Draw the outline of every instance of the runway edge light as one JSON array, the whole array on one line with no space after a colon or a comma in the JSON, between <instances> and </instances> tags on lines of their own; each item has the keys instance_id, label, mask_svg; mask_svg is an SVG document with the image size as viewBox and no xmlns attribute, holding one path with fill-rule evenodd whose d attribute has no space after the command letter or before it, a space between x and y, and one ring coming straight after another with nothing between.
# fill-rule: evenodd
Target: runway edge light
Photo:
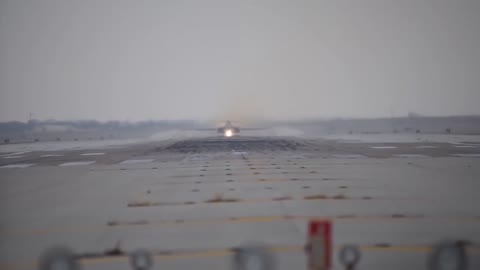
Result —
<instances>
[{"instance_id":1,"label":"runway edge light","mask_svg":"<svg viewBox=\"0 0 480 270\"><path fill-rule=\"evenodd\" d=\"M332 262L332 224L330 220L310 220L308 226L308 230L306 250L308 265L308 270L327 270L331 268Z\"/></svg>"}]
</instances>

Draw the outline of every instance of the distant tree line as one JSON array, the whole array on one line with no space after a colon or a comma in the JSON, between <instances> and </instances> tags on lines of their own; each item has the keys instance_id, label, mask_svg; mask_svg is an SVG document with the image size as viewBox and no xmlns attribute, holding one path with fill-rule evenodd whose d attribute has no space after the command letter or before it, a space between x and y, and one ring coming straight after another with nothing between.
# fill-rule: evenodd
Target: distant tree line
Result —
<instances>
[{"instance_id":1,"label":"distant tree line","mask_svg":"<svg viewBox=\"0 0 480 270\"><path fill-rule=\"evenodd\" d=\"M29 129L29 125L26 123L16 121L13 121L9 122L4 122L0 123L0 132L7 132L11 133L22 132L26 131Z\"/></svg>"},{"instance_id":2,"label":"distant tree line","mask_svg":"<svg viewBox=\"0 0 480 270\"><path fill-rule=\"evenodd\" d=\"M12 121L8 122L0 122L0 133L17 133L33 131L35 129L41 128L48 125L63 126L73 129L83 130L87 129L108 130L117 130L142 129L167 128L188 128L193 127L194 123L195 122L186 120L180 121L170 121L166 120L156 121L141 121L137 122L117 121L108 121L104 122L93 120L69 121L63 121L49 120L43 121L35 120L31 120L27 122Z\"/></svg>"}]
</instances>

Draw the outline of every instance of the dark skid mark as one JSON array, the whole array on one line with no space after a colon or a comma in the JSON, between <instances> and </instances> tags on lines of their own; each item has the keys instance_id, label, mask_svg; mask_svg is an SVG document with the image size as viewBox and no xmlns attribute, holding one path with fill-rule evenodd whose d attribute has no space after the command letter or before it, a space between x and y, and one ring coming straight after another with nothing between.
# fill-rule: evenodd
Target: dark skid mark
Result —
<instances>
[{"instance_id":1,"label":"dark skid mark","mask_svg":"<svg viewBox=\"0 0 480 270\"><path fill-rule=\"evenodd\" d=\"M149 224L149 222L145 220L140 220L138 221L123 222L119 221L109 221L107 222L107 226L112 227L117 226L134 225L145 225Z\"/></svg>"},{"instance_id":2,"label":"dark skid mark","mask_svg":"<svg viewBox=\"0 0 480 270\"><path fill-rule=\"evenodd\" d=\"M295 150L303 145L292 139L277 138L273 138L243 137L234 138L212 137L214 138L196 139L186 140L177 142L164 148L157 148L156 151L162 151L186 153L197 152L220 152L231 151L239 153L244 160L249 160L243 153L250 151L262 151L266 150L273 151L277 150L286 151L290 151Z\"/></svg>"},{"instance_id":3,"label":"dark skid mark","mask_svg":"<svg viewBox=\"0 0 480 270\"><path fill-rule=\"evenodd\" d=\"M204 201L207 203L229 203L238 202L242 201L240 199L230 198L214 198L212 199Z\"/></svg>"},{"instance_id":4,"label":"dark skid mark","mask_svg":"<svg viewBox=\"0 0 480 270\"><path fill-rule=\"evenodd\" d=\"M328 199L328 196L321 194L315 194L317 195L313 195L305 196L304 199L307 200L317 200Z\"/></svg>"},{"instance_id":5,"label":"dark skid mark","mask_svg":"<svg viewBox=\"0 0 480 270\"><path fill-rule=\"evenodd\" d=\"M179 202L159 202L143 201L139 201L137 202L131 202L127 204L127 207L144 207L163 206L175 206L189 204L195 204L195 202L187 202L183 203Z\"/></svg>"},{"instance_id":6,"label":"dark skid mark","mask_svg":"<svg viewBox=\"0 0 480 270\"><path fill-rule=\"evenodd\" d=\"M280 201L289 200L293 200L293 198L289 196L280 196L282 197L278 197L271 199L274 201Z\"/></svg>"}]
</instances>

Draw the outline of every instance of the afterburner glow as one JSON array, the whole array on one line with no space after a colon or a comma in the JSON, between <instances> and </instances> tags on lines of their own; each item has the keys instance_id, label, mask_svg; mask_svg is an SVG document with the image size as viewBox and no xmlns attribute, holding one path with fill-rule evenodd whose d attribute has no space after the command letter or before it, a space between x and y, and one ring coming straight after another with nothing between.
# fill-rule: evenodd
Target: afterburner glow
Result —
<instances>
[{"instance_id":1,"label":"afterburner glow","mask_svg":"<svg viewBox=\"0 0 480 270\"><path fill-rule=\"evenodd\" d=\"M226 130L225 132L225 136L228 137L232 137L233 135L233 131L231 130Z\"/></svg>"}]
</instances>

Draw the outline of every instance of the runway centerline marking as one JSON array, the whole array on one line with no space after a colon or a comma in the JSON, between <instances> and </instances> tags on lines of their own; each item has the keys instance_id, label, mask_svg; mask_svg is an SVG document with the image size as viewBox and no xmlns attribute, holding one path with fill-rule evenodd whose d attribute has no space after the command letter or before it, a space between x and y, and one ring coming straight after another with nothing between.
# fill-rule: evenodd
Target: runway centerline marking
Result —
<instances>
[{"instance_id":1,"label":"runway centerline marking","mask_svg":"<svg viewBox=\"0 0 480 270\"><path fill-rule=\"evenodd\" d=\"M63 167L68 166L81 166L94 164L97 161L75 161L73 162L68 162L60 164L59 166Z\"/></svg>"},{"instance_id":2,"label":"runway centerline marking","mask_svg":"<svg viewBox=\"0 0 480 270\"><path fill-rule=\"evenodd\" d=\"M80 154L83 156L96 156L103 155L106 153L96 152L94 153L86 153Z\"/></svg>"},{"instance_id":3,"label":"runway centerline marking","mask_svg":"<svg viewBox=\"0 0 480 270\"><path fill-rule=\"evenodd\" d=\"M394 146L370 146L370 148L375 149L394 149L398 147Z\"/></svg>"}]
</instances>

